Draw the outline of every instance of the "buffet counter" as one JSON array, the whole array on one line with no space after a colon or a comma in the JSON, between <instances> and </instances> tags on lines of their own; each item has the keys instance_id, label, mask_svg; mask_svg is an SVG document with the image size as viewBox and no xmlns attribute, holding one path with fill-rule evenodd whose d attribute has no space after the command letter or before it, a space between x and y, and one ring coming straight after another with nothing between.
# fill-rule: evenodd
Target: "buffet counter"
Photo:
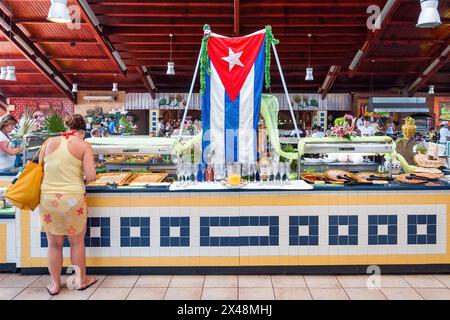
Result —
<instances>
[{"instance_id":1,"label":"buffet counter","mask_svg":"<svg viewBox=\"0 0 450 320\"><path fill-rule=\"evenodd\" d=\"M449 236L450 184L442 180L424 185L408 186L394 183L386 185L316 186L311 190L300 191L284 190L246 190L232 189L212 191L169 191L169 187L134 188L88 187L88 223L86 239L87 263L91 273L218 273L366 273L368 265L378 265L383 272L450 272ZM21 273L47 273L47 240L39 228L39 211L31 212L18 210L11 219L0 219L0 264L21 268ZM64 251L64 265L70 265L68 242L66 240Z\"/></svg>"}]
</instances>

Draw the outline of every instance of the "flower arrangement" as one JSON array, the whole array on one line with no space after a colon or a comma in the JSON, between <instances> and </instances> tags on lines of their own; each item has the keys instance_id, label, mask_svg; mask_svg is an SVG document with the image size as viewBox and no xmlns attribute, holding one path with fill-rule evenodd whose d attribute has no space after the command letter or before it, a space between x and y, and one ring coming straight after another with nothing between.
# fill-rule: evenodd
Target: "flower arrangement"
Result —
<instances>
[{"instance_id":1,"label":"flower arrangement","mask_svg":"<svg viewBox=\"0 0 450 320\"><path fill-rule=\"evenodd\" d=\"M335 137L349 139L352 137L356 136L357 134L355 130L356 119L351 115L347 114L343 116L345 117L335 119L334 125L335 126L331 128L331 131L330 136Z\"/></svg>"}]
</instances>

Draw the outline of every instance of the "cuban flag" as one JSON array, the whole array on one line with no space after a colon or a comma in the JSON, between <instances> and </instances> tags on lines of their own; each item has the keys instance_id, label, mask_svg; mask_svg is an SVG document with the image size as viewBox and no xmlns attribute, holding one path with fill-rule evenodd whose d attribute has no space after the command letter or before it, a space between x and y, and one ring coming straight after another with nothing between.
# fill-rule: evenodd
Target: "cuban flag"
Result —
<instances>
[{"instance_id":1,"label":"cuban flag","mask_svg":"<svg viewBox=\"0 0 450 320\"><path fill-rule=\"evenodd\" d=\"M238 162L245 163L255 163L257 159L256 150L258 124L265 67L265 53L266 31L262 30L247 36L231 38L211 33L208 43L209 66L211 71L209 76L205 69L200 71L205 73L205 90L202 99L202 118L203 138L202 143L203 157L205 163L209 154L214 153L212 163Z\"/></svg>"}]
</instances>

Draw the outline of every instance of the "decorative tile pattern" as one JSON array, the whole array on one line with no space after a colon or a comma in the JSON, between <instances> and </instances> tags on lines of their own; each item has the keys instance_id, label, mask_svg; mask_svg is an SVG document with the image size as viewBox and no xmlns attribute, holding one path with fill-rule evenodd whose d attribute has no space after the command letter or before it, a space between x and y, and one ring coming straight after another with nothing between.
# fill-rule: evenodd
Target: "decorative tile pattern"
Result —
<instances>
[{"instance_id":1,"label":"decorative tile pattern","mask_svg":"<svg viewBox=\"0 0 450 320\"><path fill-rule=\"evenodd\" d=\"M317 246L319 242L319 216L289 216L289 245L294 246L300 245L301 246Z\"/></svg>"},{"instance_id":2,"label":"decorative tile pattern","mask_svg":"<svg viewBox=\"0 0 450 320\"><path fill-rule=\"evenodd\" d=\"M341 215L337 216L329 216L329 245L358 245L358 216L354 215Z\"/></svg>"},{"instance_id":3,"label":"decorative tile pattern","mask_svg":"<svg viewBox=\"0 0 450 320\"><path fill-rule=\"evenodd\" d=\"M41 248L47 248L48 246L48 241L45 233L43 232L40 233L40 238ZM64 242L63 247L70 247L69 241L67 236L64 236Z\"/></svg>"},{"instance_id":4,"label":"decorative tile pattern","mask_svg":"<svg viewBox=\"0 0 450 320\"><path fill-rule=\"evenodd\" d=\"M436 235L437 231L436 224L436 215L408 215L408 245L414 244L412 245L421 244L419 245L428 244L436 244Z\"/></svg>"},{"instance_id":5,"label":"decorative tile pattern","mask_svg":"<svg viewBox=\"0 0 450 320\"><path fill-rule=\"evenodd\" d=\"M369 215L368 218L369 225L368 226L368 245L397 245L397 215Z\"/></svg>"},{"instance_id":6,"label":"decorative tile pattern","mask_svg":"<svg viewBox=\"0 0 450 320\"><path fill-rule=\"evenodd\" d=\"M206 246L213 247L222 246L220 247L231 246L278 246L279 242L279 217L275 216L240 216L238 217L200 217L200 246L202 247ZM211 230L219 226L225 235L228 230L228 235L220 236L211 235ZM268 230L263 236L261 228L266 226ZM252 227L260 227L258 228L250 228Z\"/></svg>"},{"instance_id":7,"label":"decorative tile pattern","mask_svg":"<svg viewBox=\"0 0 450 320\"><path fill-rule=\"evenodd\" d=\"M160 217L160 247L186 247L190 246L190 221L189 217ZM173 231L178 228L177 232ZM176 236L177 233L180 236Z\"/></svg>"},{"instance_id":8,"label":"decorative tile pattern","mask_svg":"<svg viewBox=\"0 0 450 320\"><path fill-rule=\"evenodd\" d=\"M85 247L110 247L110 217L92 217L87 219L87 227L85 241Z\"/></svg>"},{"instance_id":9,"label":"decorative tile pattern","mask_svg":"<svg viewBox=\"0 0 450 320\"><path fill-rule=\"evenodd\" d=\"M120 247L150 247L150 217L120 217Z\"/></svg>"}]
</instances>

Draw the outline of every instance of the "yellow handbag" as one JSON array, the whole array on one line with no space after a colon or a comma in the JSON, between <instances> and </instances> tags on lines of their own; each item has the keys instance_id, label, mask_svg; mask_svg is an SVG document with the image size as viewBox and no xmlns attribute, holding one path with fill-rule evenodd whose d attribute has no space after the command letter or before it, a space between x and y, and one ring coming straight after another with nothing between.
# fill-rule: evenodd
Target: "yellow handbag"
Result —
<instances>
[{"instance_id":1,"label":"yellow handbag","mask_svg":"<svg viewBox=\"0 0 450 320\"><path fill-rule=\"evenodd\" d=\"M33 210L38 207L40 200L41 185L44 173L41 158L37 164L34 161L40 152L42 147L47 143L45 142L36 153L31 161L28 161L7 189L4 196L5 198L18 208L25 210Z\"/></svg>"}]
</instances>

